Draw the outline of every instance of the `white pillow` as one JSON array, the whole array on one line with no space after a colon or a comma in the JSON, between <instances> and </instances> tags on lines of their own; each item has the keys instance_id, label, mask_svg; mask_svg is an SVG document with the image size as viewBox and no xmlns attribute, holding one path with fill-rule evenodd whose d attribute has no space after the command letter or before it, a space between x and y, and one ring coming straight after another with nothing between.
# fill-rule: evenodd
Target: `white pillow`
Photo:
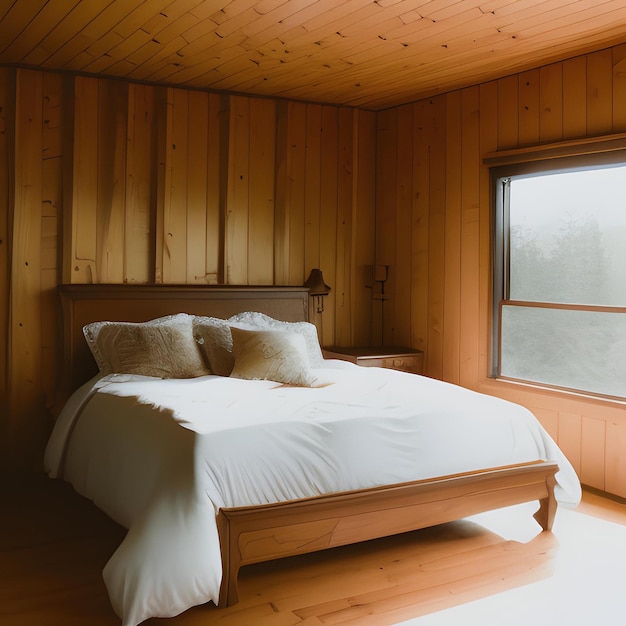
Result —
<instances>
[{"instance_id":1,"label":"white pillow","mask_svg":"<svg viewBox=\"0 0 626 626\"><path fill-rule=\"evenodd\" d=\"M235 361L231 376L236 378L270 380L287 384L302 386L313 386L315 379L310 368L304 337L300 334L273 330L247 330L234 327L231 330L233 342L233 352Z\"/></svg>"},{"instance_id":2,"label":"white pillow","mask_svg":"<svg viewBox=\"0 0 626 626\"><path fill-rule=\"evenodd\" d=\"M192 316L182 313L140 323L103 321L90 323L84 326L83 333L100 371L105 374L115 373L136 374L166 378L188 378L202 376L209 373L205 366L192 333Z\"/></svg>"},{"instance_id":3,"label":"white pillow","mask_svg":"<svg viewBox=\"0 0 626 626\"><path fill-rule=\"evenodd\" d=\"M308 322L288 322L277 320L265 314L258 312L244 312L231 316L228 321L232 323L244 324L247 327L259 329L282 331L296 333L303 335L306 343L306 348L311 368L317 368L325 366L322 351L319 342L316 325Z\"/></svg>"}]
</instances>

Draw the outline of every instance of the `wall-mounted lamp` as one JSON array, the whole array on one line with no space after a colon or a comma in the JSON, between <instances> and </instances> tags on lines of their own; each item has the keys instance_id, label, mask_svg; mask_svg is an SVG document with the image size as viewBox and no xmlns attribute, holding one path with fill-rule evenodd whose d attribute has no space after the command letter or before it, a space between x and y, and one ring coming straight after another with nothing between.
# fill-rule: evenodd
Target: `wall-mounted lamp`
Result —
<instances>
[{"instance_id":1,"label":"wall-mounted lamp","mask_svg":"<svg viewBox=\"0 0 626 626\"><path fill-rule=\"evenodd\" d=\"M374 265L374 281L380 283L380 293L373 295L374 299L383 301L387 299L385 296L385 284L389 277L389 265Z\"/></svg>"},{"instance_id":2,"label":"wall-mounted lamp","mask_svg":"<svg viewBox=\"0 0 626 626\"><path fill-rule=\"evenodd\" d=\"M315 302L316 312L321 314L324 310L324 305L323 298L328 295L328 294L331 289L324 281L321 269L315 268L311 270L311 271L307 279L303 285L309 289L310 295L314 298Z\"/></svg>"}]
</instances>

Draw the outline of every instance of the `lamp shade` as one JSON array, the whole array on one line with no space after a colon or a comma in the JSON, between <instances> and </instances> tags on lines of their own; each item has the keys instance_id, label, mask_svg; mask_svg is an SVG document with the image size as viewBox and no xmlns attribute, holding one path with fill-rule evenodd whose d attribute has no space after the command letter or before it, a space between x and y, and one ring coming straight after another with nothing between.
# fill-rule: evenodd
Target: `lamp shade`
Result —
<instances>
[{"instance_id":1,"label":"lamp shade","mask_svg":"<svg viewBox=\"0 0 626 626\"><path fill-rule=\"evenodd\" d=\"M327 295L331 289L324 281L321 269L315 268L311 270L311 271L309 276L303 285L309 289L310 295L317 296Z\"/></svg>"}]
</instances>

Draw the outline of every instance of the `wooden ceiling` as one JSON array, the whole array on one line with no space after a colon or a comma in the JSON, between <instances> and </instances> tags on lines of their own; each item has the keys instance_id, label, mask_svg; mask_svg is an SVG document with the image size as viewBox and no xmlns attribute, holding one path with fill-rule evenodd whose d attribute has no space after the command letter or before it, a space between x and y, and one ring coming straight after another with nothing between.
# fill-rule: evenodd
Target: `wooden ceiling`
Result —
<instances>
[{"instance_id":1,"label":"wooden ceiling","mask_svg":"<svg viewBox=\"0 0 626 626\"><path fill-rule=\"evenodd\" d=\"M626 41L626 0L0 0L0 63L119 77L131 80L346 105L379 110L513 73Z\"/></svg>"}]
</instances>

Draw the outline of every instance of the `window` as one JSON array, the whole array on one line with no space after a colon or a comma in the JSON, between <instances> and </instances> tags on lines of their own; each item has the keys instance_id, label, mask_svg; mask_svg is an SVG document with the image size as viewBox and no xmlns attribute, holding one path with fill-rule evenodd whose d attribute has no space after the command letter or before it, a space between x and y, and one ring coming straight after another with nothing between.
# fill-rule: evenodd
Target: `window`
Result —
<instances>
[{"instance_id":1,"label":"window","mask_svg":"<svg viewBox=\"0 0 626 626\"><path fill-rule=\"evenodd\" d=\"M613 397L626 398L626 154L617 151L608 158L606 154L586 156L584 160L567 158L496 167L492 171L495 213L494 311L494 346L492 364L494 376Z\"/></svg>"}]
</instances>

